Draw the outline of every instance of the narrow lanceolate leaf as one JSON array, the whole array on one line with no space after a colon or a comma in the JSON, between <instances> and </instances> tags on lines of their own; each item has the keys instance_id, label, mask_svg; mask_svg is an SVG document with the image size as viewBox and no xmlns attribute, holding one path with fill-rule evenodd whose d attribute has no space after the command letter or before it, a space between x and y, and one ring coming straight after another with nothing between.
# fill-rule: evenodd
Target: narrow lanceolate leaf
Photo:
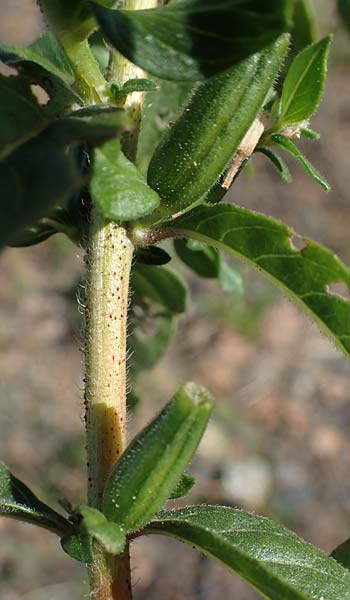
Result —
<instances>
[{"instance_id":1,"label":"narrow lanceolate leaf","mask_svg":"<svg viewBox=\"0 0 350 600\"><path fill-rule=\"evenodd\" d=\"M348 539L342 543L332 552L331 557L333 558L345 568L349 571L350 571L350 539Z\"/></svg>"},{"instance_id":2,"label":"narrow lanceolate leaf","mask_svg":"<svg viewBox=\"0 0 350 600\"><path fill-rule=\"evenodd\" d=\"M6 467L3 463L0 463L0 516L8 517L22 521L28 522L51 531L59 535L67 534L72 528L71 524L61 515L39 500L27 486L16 478Z\"/></svg>"},{"instance_id":3,"label":"narrow lanceolate leaf","mask_svg":"<svg viewBox=\"0 0 350 600\"><path fill-rule=\"evenodd\" d=\"M186 384L175 396L160 413L134 440L113 468L105 487L103 498L102 509L107 519L118 523L126 532L138 530L148 522L163 505L172 493L194 453L204 432L214 404L206 391L193 384Z\"/></svg>"},{"instance_id":4,"label":"narrow lanceolate leaf","mask_svg":"<svg viewBox=\"0 0 350 600\"><path fill-rule=\"evenodd\" d=\"M320 135L319 133L314 131L309 128L303 127L301 127L300 130L300 135L303 137L313 140L318 140L320 139Z\"/></svg>"},{"instance_id":5,"label":"narrow lanceolate leaf","mask_svg":"<svg viewBox=\"0 0 350 600\"><path fill-rule=\"evenodd\" d=\"M279 155L272 151L268 148L261 146L256 149L256 151L265 155L272 163L275 167L279 173L283 181L289 184L292 180L292 176L288 167L284 161Z\"/></svg>"},{"instance_id":6,"label":"narrow lanceolate leaf","mask_svg":"<svg viewBox=\"0 0 350 600\"><path fill-rule=\"evenodd\" d=\"M0 137L0 160L2 160L17 148L41 132L48 125L48 121L43 110L32 93L27 83L20 78L14 76L6 77L0 74L0 118L1 122Z\"/></svg>"},{"instance_id":7,"label":"narrow lanceolate leaf","mask_svg":"<svg viewBox=\"0 0 350 600\"><path fill-rule=\"evenodd\" d=\"M158 195L148 186L144 178L132 162L127 159L121 149L120 144L117 140L108 143L95 150L95 154L92 177L90 187L93 200L105 218L115 220L126 221L138 219L153 212L159 203Z\"/></svg>"},{"instance_id":8,"label":"narrow lanceolate leaf","mask_svg":"<svg viewBox=\"0 0 350 600\"><path fill-rule=\"evenodd\" d=\"M338 11L341 18L347 30L350 30L350 0L338 0Z\"/></svg>"},{"instance_id":9,"label":"narrow lanceolate leaf","mask_svg":"<svg viewBox=\"0 0 350 600\"><path fill-rule=\"evenodd\" d=\"M255 120L276 77L288 47L289 40L288 36L281 36L276 42L263 51L252 56L223 74L206 82L199 86L173 127L166 133L151 160L148 172L148 181L152 188L156 190L162 199L162 204L152 217L159 219L202 201L229 165L239 145Z\"/></svg>"},{"instance_id":10,"label":"narrow lanceolate leaf","mask_svg":"<svg viewBox=\"0 0 350 600\"><path fill-rule=\"evenodd\" d=\"M273 142L281 147L288 152L298 160L302 165L308 174L326 191L330 191L330 186L327 181L321 174L303 154L292 140L285 136L280 134L273 134L271 137Z\"/></svg>"},{"instance_id":11,"label":"narrow lanceolate leaf","mask_svg":"<svg viewBox=\"0 0 350 600\"><path fill-rule=\"evenodd\" d=\"M122 86L112 82L111 91L115 100L118 101L125 99L129 93L138 92L153 92L158 90L159 86L152 80L143 78L137 79L131 79L125 82Z\"/></svg>"},{"instance_id":12,"label":"narrow lanceolate leaf","mask_svg":"<svg viewBox=\"0 0 350 600\"><path fill-rule=\"evenodd\" d=\"M332 36L327 37L316 43L309 46L297 55L292 64L289 70L283 86L280 108L280 113L277 126L279 129L286 125L293 123L298 123L306 120L311 117L318 107L324 90L327 71L327 59L330 47Z\"/></svg>"},{"instance_id":13,"label":"narrow lanceolate leaf","mask_svg":"<svg viewBox=\"0 0 350 600\"><path fill-rule=\"evenodd\" d=\"M202 206L168 224L173 235L195 239L213 245L222 250L236 255L250 263L282 287L297 301L301 304L346 354L350 354L350 302L346 299L330 292L330 285L341 281L350 289L350 271L332 252L318 244L306 239L298 238L306 244L302 251L293 246L294 232L283 224L271 218L237 206L224 204L216 206Z\"/></svg>"},{"instance_id":14,"label":"narrow lanceolate leaf","mask_svg":"<svg viewBox=\"0 0 350 600\"><path fill-rule=\"evenodd\" d=\"M86 534L97 540L110 555L117 555L123 552L125 545L125 535L120 527L115 523L108 521L104 515L99 511L93 508L86 506L79 506L75 512L80 515L81 515L82 519L80 526L81 531Z\"/></svg>"},{"instance_id":15,"label":"narrow lanceolate leaf","mask_svg":"<svg viewBox=\"0 0 350 600\"><path fill-rule=\"evenodd\" d=\"M163 511L143 532L150 534L161 534L174 537L195 547L202 552L218 560L248 583L264 597L273 600L350 600L350 573L334 560L315 547L305 542L282 525L261 517L235 509L217 506L191 506L187 508L173 511Z\"/></svg>"},{"instance_id":16,"label":"narrow lanceolate leaf","mask_svg":"<svg viewBox=\"0 0 350 600\"><path fill-rule=\"evenodd\" d=\"M90 2L90 5L104 34L111 44L132 62L161 79L178 80L200 80L218 73L266 46L284 32L289 31L292 3L287 0L271 0L267 5L258 0L184 0L158 8L147 10L109 10Z\"/></svg>"}]
</instances>

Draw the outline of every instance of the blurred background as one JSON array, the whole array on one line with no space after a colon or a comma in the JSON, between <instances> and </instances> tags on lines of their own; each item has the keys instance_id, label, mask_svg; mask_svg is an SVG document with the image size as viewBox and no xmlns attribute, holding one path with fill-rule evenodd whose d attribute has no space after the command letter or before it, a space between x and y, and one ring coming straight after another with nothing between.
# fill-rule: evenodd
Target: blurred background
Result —
<instances>
[{"instance_id":1,"label":"blurred background","mask_svg":"<svg viewBox=\"0 0 350 600\"><path fill-rule=\"evenodd\" d=\"M190 470L199 480L189 500L206 501L239 506L282 521L305 538L329 552L350 533L349 371L347 362L304 314L259 275L238 264L245 285L242 293L225 295L214 281L199 279L174 260L171 266L178 267L191 286L192 302L188 314L180 320L177 334L165 358L153 371L140 379L143 401L129 418L130 433L136 432L181 384L191 379L210 389L217 399L217 410ZM85 486L82 385L81 320L76 299L76 287L83 270L83 252L61 236L57 236L31 249L7 249L0 257L0 458L43 499L57 506L57 498L67 496L74 503L85 498ZM262 156L253 157L253 173L243 172L230 193L236 203L280 218L299 232L330 246L348 265L350 258L350 179L349 158L350 118L349 36L337 20L334 2L316 0L321 33L336 32L325 98L311 126L322 134L320 143L304 142L305 152L332 184L332 191L326 195L295 162L292 166L294 184L286 186ZM88 595L84 569L62 553L56 538L47 532L6 519L0 519L0 596L2 600L77 600ZM135 600L217 600L221 598L252 600L259 598L244 583L210 560L179 543L157 536L133 544ZM23 45L29 43L43 31L41 16L33 0L0 0L0 43Z\"/></svg>"}]
</instances>

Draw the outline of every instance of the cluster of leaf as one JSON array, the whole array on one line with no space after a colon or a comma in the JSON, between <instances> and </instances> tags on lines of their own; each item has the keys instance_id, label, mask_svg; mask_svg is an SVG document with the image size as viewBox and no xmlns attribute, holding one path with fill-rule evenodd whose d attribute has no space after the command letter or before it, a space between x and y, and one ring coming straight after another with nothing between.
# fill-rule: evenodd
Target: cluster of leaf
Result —
<instances>
[{"instance_id":1,"label":"cluster of leaf","mask_svg":"<svg viewBox=\"0 0 350 600\"><path fill-rule=\"evenodd\" d=\"M350 598L350 582L348 542L334 551L334 557L328 557L319 550L305 542L281 525L264 518L237 509L219 506L195 505L180 509L164 508L164 503L187 495L195 484L194 478L184 472L200 441L213 408L213 403L207 392L193 384L186 384L163 409L159 415L136 437L112 469L105 486L101 509L81 505L74 508L66 501L61 502L68 512L68 518L64 517L39 500L27 487L10 473L4 465L0 465L0 514L44 527L60 537L63 550L73 558L86 564L93 563L95 555L102 551L112 555L121 555L127 543L142 535L160 534L174 537L217 559L238 574L266 597L272 599L306 600L324 598L335 600Z\"/></svg>"},{"instance_id":2,"label":"cluster of leaf","mask_svg":"<svg viewBox=\"0 0 350 600\"><path fill-rule=\"evenodd\" d=\"M257 119L266 129L254 148L271 159L285 180L291 179L286 165L270 147L277 146L295 156L315 180L328 190L328 184L303 155L294 142L301 136L315 137L307 122L318 107L324 87L330 37L297 52L315 36L308 0L174 0L157 9L138 11L113 9L113 0L40 0L40 4L53 30L27 49L0 46L0 58L19 72L16 76L0 77L0 120L7 123L0 132L0 174L2 189L1 244L26 245L43 240L60 230L79 243L84 243L92 202L107 221L124 222L136 245L129 343L133 380L162 356L174 329L174 318L186 309L186 285L165 265L170 257L154 243L174 237L177 256L198 275L217 278L226 289L239 289L240 279L221 259L222 250L248 262L279 285L323 327L346 354L350 352L349 301L330 292L330 285L341 282L350 287L350 271L331 251L306 239L302 251L293 244L296 234L280 222L232 204L222 203L225 176L242 152L242 146ZM139 535L157 533L174 536L219 559L267 598L297 600L350 598L350 575L343 563L346 545L335 553L336 562L279 525L265 519L224 507L197 506L179 510L164 509L167 500L187 493L194 481L184 472L200 440L212 410L212 402L202 390L192 385L183 388L143 432L130 444L109 475L101 506L69 508L68 519L43 504L2 466L0 473L0 513L38 524L60 535L65 552L89 564L100 548L111 554L122 554L126 543ZM124 134L135 126L127 110L123 108L128 94L142 89L154 92L156 109L141 132L140 149L150 149L150 155L134 164L127 156ZM83 45L85 55L92 61L88 39L92 33L91 45L102 68L103 87L95 95L104 101L89 107L80 94L82 74L75 63L73 70L65 52L71 43ZM171 109L162 91L172 89L162 83L158 92L149 80L114 81L113 69L114 48L159 80L182 82ZM45 90L49 101L40 105L33 93L33 84ZM290 43L289 30L293 40L290 66L274 85L283 70ZM173 118L177 105L186 95L189 99ZM152 120L161 118L161 140ZM171 127L166 126L167 119L175 118ZM149 143L147 129L154 130ZM147 166L147 179L141 172Z\"/></svg>"}]
</instances>

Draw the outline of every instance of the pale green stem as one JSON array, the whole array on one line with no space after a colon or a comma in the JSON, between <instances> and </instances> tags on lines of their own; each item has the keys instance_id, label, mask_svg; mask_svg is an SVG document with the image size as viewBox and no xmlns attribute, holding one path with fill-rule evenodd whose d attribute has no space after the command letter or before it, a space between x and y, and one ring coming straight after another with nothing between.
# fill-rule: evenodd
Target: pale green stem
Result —
<instances>
[{"instance_id":1,"label":"pale green stem","mask_svg":"<svg viewBox=\"0 0 350 600\"><path fill-rule=\"evenodd\" d=\"M78 41L67 34L60 36L61 43L74 69L76 77L76 88L83 101L87 104L106 103L109 97L107 90L107 84L93 55L87 39Z\"/></svg>"},{"instance_id":2,"label":"pale green stem","mask_svg":"<svg viewBox=\"0 0 350 600\"><path fill-rule=\"evenodd\" d=\"M133 246L123 226L104 222L97 210L93 210L87 261L86 329L85 340L86 381L85 386L87 447L89 481L88 490L89 504L100 509L103 488L112 466L126 447L126 340L129 280L133 251ZM95 564L88 570L93 598L97 600L132 600L129 551L128 546L123 556L113 558L100 553L96 558ZM125 107L133 116L135 125L133 138L128 140L129 155L136 156L137 139L143 105L143 93L129 95ZM120 83L143 75L138 68L116 54L113 66L114 75ZM125 0L122 4L123 8L134 9L155 7L158 0Z\"/></svg>"},{"instance_id":3,"label":"pale green stem","mask_svg":"<svg viewBox=\"0 0 350 600\"><path fill-rule=\"evenodd\" d=\"M128 95L124 107L128 111L134 125L128 133L123 136L123 151L131 161L135 161L136 157L138 139L142 114L144 106L144 92L135 92ZM114 52L111 60L109 78L116 81L121 85L130 79L148 77L141 69L136 67L118 52ZM143 9L153 8L162 3L157 0L125 0L119 8L138 10Z\"/></svg>"}]
</instances>

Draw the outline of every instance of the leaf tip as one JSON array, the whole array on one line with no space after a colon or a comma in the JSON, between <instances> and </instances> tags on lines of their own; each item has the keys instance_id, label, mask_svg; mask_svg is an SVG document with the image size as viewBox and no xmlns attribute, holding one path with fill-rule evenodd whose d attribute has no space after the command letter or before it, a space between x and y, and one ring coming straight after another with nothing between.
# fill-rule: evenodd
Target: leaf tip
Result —
<instances>
[{"instance_id":1,"label":"leaf tip","mask_svg":"<svg viewBox=\"0 0 350 600\"><path fill-rule=\"evenodd\" d=\"M210 393L204 388L192 382L188 382L183 388L182 391L193 404L195 407L202 408L206 408L210 412L212 412L214 405L214 400Z\"/></svg>"}]
</instances>

